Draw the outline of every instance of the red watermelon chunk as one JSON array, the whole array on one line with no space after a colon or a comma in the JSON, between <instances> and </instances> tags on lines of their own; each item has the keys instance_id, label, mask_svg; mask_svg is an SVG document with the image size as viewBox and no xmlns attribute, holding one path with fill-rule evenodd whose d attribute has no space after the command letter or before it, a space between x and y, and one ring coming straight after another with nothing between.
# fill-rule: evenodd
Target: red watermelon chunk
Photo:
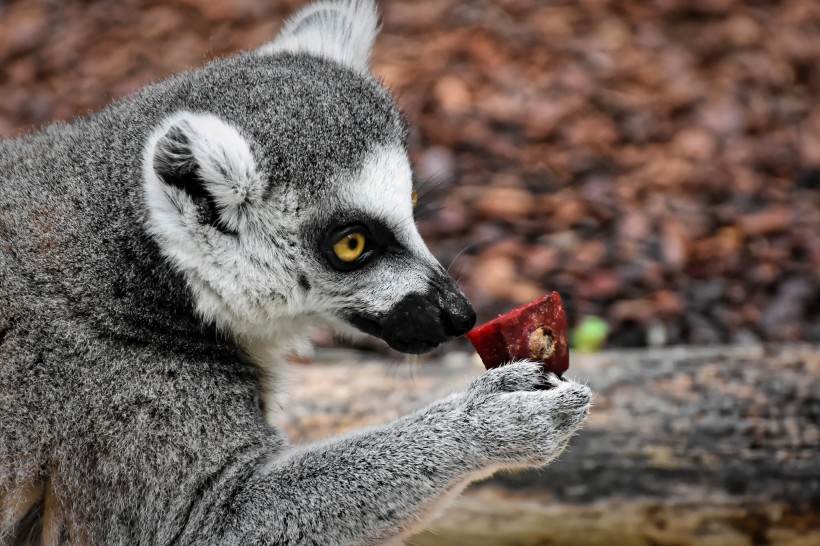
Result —
<instances>
[{"instance_id":1,"label":"red watermelon chunk","mask_svg":"<svg viewBox=\"0 0 820 546\"><path fill-rule=\"evenodd\" d=\"M545 371L561 374L565 372L569 366L566 317L561 298L557 291L511 311L471 330L466 336L475 348L487 369L497 367L512 360L528 359L542 363Z\"/></svg>"}]
</instances>

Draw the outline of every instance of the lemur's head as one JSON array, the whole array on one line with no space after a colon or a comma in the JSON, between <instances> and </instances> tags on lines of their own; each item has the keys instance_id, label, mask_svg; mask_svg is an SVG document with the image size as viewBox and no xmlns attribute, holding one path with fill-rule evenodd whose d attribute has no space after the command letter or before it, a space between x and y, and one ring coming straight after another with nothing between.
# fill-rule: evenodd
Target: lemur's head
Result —
<instances>
[{"instance_id":1,"label":"lemur's head","mask_svg":"<svg viewBox=\"0 0 820 546\"><path fill-rule=\"evenodd\" d=\"M295 14L275 41L255 52L216 62L185 80L185 108L167 117L146 141L143 170L150 229L168 258L187 278L198 311L204 319L246 340L274 339L289 322L300 325L316 318L347 325L381 338L398 351L413 353L427 352L449 338L465 333L475 323L475 314L465 297L426 247L415 226L413 177L406 149L406 128L391 97L368 72L370 51L377 31L377 13L371 0L343 0L310 5Z\"/></svg>"}]
</instances>

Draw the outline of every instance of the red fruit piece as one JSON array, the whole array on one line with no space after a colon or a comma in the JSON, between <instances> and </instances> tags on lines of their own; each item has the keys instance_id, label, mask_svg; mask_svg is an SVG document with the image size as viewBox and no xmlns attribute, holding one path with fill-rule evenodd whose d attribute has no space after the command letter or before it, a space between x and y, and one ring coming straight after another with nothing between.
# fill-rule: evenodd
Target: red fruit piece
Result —
<instances>
[{"instance_id":1,"label":"red fruit piece","mask_svg":"<svg viewBox=\"0 0 820 546\"><path fill-rule=\"evenodd\" d=\"M511 311L471 330L466 336L475 348L487 369L497 367L509 361L526 359L542 362L544 370L560 375L569 368L569 351L567 339L566 317L561 298L557 291L552 293Z\"/></svg>"}]
</instances>

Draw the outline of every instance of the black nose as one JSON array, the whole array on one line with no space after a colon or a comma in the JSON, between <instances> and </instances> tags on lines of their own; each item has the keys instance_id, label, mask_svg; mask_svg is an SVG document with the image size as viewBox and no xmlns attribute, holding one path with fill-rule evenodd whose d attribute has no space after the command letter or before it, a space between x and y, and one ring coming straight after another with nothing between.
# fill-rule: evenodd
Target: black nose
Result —
<instances>
[{"instance_id":1,"label":"black nose","mask_svg":"<svg viewBox=\"0 0 820 546\"><path fill-rule=\"evenodd\" d=\"M417 354L431 351L440 344L451 338L463 335L474 326L476 319L475 311L450 277L443 277L434 281L425 293L412 293L405 296L387 313L377 316L369 316L359 313L352 313L346 317L349 322L361 330L381 338L393 348L401 352Z\"/></svg>"},{"instance_id":2,"label":"black nose","mask_svg":"<svg viewBox=\"0 0 820 546\"><path fill-rule=\"evenodd\" d=\"M443 299L441 307L443 315L442 320L445 332L449 337L457 337L462 335L472 329L476 321L476 313L468 301L454 285L453 289L447 292Z\"/></svg>"}]
</instances>

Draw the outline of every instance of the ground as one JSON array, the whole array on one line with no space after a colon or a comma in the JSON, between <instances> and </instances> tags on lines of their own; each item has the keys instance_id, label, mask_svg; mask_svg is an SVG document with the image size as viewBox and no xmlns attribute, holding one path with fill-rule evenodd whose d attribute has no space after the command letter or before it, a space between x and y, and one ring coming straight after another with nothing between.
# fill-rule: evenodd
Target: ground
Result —
<instances>
[{"instance_id":1,"label":"ground","mask_svg":"<svg viewBox=\"0 0 820 546\"><path fill-rule=\"evenodd\" d=\"M588 315L603 317L610 327L609 347L697 343L820 340L820 90L820 4L814 0L579 0L384 0L384 27L375 49L374 69L395 93L412 127L411 149L419 178L428 182L435 212L420 227L436 254L458 278L483 320L555 288L563 294L573 326ZM50 121L71 119L162 77L271 40L285 16L302 1L212 0L61 0L5 0L0 6L0 136L13 136Z\"/></svg>"},{"instance_id":2,"label":"ground","mask_svg":"<svg viewBox=\"0 0 820 546\"><path fill-rule=\"evenodd\" d=\"M587 381L597 393L589 423L558 461L539 471L500 475L469 490L424 533L407 542L419 546L674 546L806 546L820 544L820 345L794 345L774 347L730 347L611 351L591 356L574 356L568 376ZM297 442L304 442L392 419L459 389L484 369L470 353L451 353L440 360L420 363L364 361L358 352L320 352L316 364L295 368L289 382L290 397L282 401L281 424Z\"/></svg>"}]
</instances>

